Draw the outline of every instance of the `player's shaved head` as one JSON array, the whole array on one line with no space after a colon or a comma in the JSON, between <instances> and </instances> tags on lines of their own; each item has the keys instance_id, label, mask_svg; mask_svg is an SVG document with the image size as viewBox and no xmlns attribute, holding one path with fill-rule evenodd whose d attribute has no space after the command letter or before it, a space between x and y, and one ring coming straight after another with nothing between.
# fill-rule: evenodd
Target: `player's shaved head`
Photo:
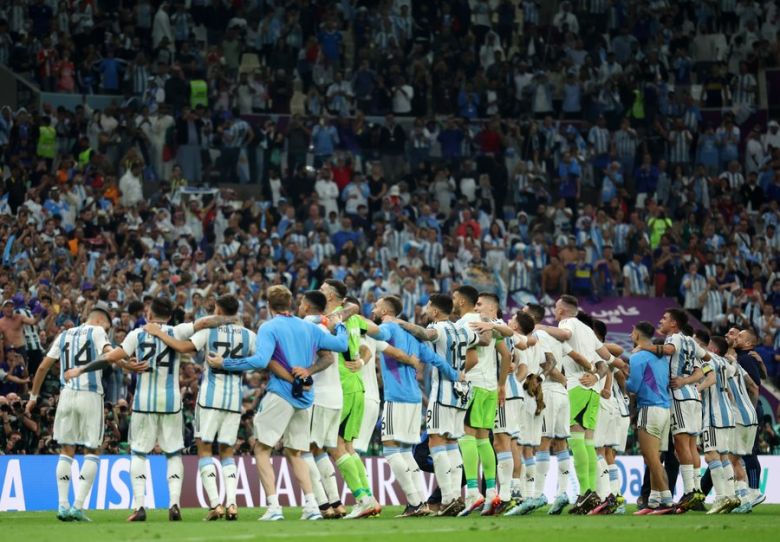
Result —
<instances>
[{"instance_id":1,"label":"player's shaved head","mask_svg":"<svg viewBox=\"0 0 780 542\"><path fill-rule=\"evenodd\" d=\"M224 315L231 316L236 315L239 308L239 304L238 300L235 296L231 295L225 295L220 297L216 300L216 304L220 309Z\"/></svg>"}]
</instances>

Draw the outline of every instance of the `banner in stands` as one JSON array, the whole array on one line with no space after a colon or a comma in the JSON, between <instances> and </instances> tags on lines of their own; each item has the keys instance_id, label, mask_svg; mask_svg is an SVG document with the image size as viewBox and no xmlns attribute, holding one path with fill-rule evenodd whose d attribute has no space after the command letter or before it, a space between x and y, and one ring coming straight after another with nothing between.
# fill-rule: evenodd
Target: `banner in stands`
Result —
<instances>
[{"instance_id":1,"label":"banner in stands","mask_svg":"<svg viewBox=\"0 0 780 542\"><path fill-rule=\"evenodd\" d=\"M58 455L43 456L0 456L0 511L16 511L55 510L57 506L57 488L54 476ZM87 501L89 509L129 509L132 505L132 492L129 473L130 456L105 456L101 458L96 480ZM387 462L379 457L366 459L369 480L376 497L382 505L397 505L405 501ZM253 456L237 457L238 479L238 507L262 507L266 505L265 494L261 491ZM147 466L147 480L146 505L150 508L168 508L168 491L166 477L166 459L162 456L151 456ZM631 504L640 495L644 466L640 456L625 456L618 459L623 494ZM185 473L181 504L185 507L208 507L197 469L197 456L184 456ZM299 506L303 498L284 457L274 457L274 465L277 476L277 494L282 505ZM780 456L759 456L762 467L760 489L767 494L767 503L780 503ZM556 467L553 457L545 491L551 498L556 490ZM339 486L344 503L353 503L348 490L339 477ZM78 480L78 470L84 459L79 456L73 466L73 479ZM425 474L427 486L431 492L436 487L432 475ZM576 479L572 472L569 495L576 495ZM220 495L224 497L224 487L219 484ZM680 482L675 495L680 496ZM71 503L73 499L73 491L71 487Z\"/></svg>"}]
</instances>

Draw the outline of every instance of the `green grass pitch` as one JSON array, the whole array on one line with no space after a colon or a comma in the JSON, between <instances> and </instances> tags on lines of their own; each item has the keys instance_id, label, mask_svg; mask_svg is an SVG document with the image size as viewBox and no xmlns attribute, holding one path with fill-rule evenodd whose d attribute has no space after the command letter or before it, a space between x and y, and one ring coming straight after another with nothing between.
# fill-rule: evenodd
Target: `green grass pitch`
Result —
<instances>
[{"instance_id":1,"label":"green grass pitch","mask_svg":"<svg viewBox=\"0 0 780 542\"><path fill-rule=\"evenodd\" d=\"M146 523L131 524L126 522L128 511L93 511L89 513L92 523L60 523L52 512L0 513L0 541L71 542L113 541L164 542L273 541L278 540L293 541L442 542L489 540L493 542L513 541L620 542L654 542L704 540L708 542L759 542L776 540L780 529L780 505L760 505L752 514L707 516L702 513L689 513L681 516L637 517L630 515L635 507L629 507L629 515L600 517L563 516L548 516L541 511L526 517L409 518L400 520L392 517L402 509L395 507L385 507L381 517L354 521L345 520L310 522L298 521L300 509L286 509L286 521L271 523L257 522L261 509L241 509L239 522L202 522L204 510L183 509L184 522L168 523L166 510L150 510Z\"/></svg>"}]
</instances>

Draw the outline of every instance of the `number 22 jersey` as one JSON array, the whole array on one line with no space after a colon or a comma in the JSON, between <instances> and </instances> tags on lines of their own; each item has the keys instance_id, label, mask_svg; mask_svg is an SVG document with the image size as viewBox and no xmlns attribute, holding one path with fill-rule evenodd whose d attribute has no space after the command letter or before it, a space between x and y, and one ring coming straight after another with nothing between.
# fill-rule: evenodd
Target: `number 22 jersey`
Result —
<instances>
[{"instance_id":1,"label":"number 22 jersey","mask_svg":"<svg viewBox=\"0 0 780 542\"><path fill-rule=\"evenodd\" d=\"M127 335L121 347L128 356L135 356L139 362L145 362L149 364L148 370L138 374L133 405L133 412L146 413L178 413L181 409L181 398L179 382L179 371L181 355L169 347L161 340L140 328L136 328ZM180 340L190 339L195 331L192 323L185 323L175 326L161 325L162 330L169 335Z\"/></svg>"}]
</instances>

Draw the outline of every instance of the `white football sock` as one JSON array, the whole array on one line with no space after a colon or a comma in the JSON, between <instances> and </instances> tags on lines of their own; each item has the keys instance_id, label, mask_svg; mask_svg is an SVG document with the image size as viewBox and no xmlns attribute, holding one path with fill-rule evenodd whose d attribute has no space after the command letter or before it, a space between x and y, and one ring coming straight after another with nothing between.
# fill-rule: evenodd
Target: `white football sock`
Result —
<instances>
[{"instance_id":1,"label":"white football sock","mask_svg":"<svg viewBox=\"0 0 780 542\"><path fill-rule=\"evenodd\" d=\"M316 457L316 464L321 477L321 482L330 504L340 502L340 497L337 484L335 469L327 453L324 453Z\"/></svg>"},{"instance_id":2,"label":"white football sock","mask_svg":"<svg viewBox=\"0 0 780 542\"><path fill-rule=\"evenodd\" d=\"M136 510L143 507L145 503L146 475L146 455L133 454L131 460L130 474L134 500L133 508Z\"/></svg>"},{"instance_id":3,"label":"white football sock","mask_svg":"<svg viewBox=\"0 0 780 542\"><path fill-rule=\"evenodd\" d=\"M611 493L616 496L620 494L621 490L620 478L619 467L615 464L611 464L613 465L608 465L609 473L609 477Z\"/></svg>"},{"instance_id":4,"label":"white football sock","mask_svg":"<svg viewBox=\"0 0 780 542\"><path fill-rule=\"evenodd\" d=\"M79 482L74 503L74 507L79 510L84 509L84 503L92 487L98 468L99 458L95 455L86 455L79 476Z\"/></svg>"},{"instance_id":5,"label":"white football sock","mask_svg":"<svg viewBox=\"0 0 780 542\"><path fill-rule=\"evenodd\" d=\"M514 462L512 452L499 452L497 455L497 479L499 487L499 497L501 501L505 502L511 499L511 488L512 474L514 466Z\"/></svg>"},{"instance_id":6,"label":"white football sock","mask_svg":"<svg viewBox=\"0 0 780 542\"><path fill-rule=\"evenodd\" d=\"M550 456L548 451L538 451L536 454L536 472L535 495L539 497L544 495L546 481L550 465Z\"/></svg>"},{"instance_id":7,"label":"white football sock","mask_svg":"<svg viewBox=\"0 0 780 542\"><path fill-rule=\"evenodd\" d=\"M222 458L222 471L225 487L226 500L225 502L226 506L236 505L237 485L237 468L233 457Z\"/></svg>"},{"instance_id":8,"label":"white football sock","mask_svg":"<svg viewBox=\"0 0 780 542\"><path fill-rule=\"evenodd\" d=\"M447 445L447 453L449 457L451 467L450 476L450 486L454 498L458 498L462 496L463 472L463 467L461 453L458 444L456 443Z\"/></svg>"},{"instance_id":9,"label":"white football sock","mask_svg":"<svg viewBox=\"0 0 780 542\"><path fill-rule=\"evenodd\" d=\"M536 496L535 486L536 466L535 457L524 459L524 488L525 486L523 496L527 498L535 498Z\"/></svg>"},{"instance_id":10,"label":"white football sock","mask_svg":"<svg viewBox=\"0 0 780 542\"><path fill-rule=\"evenodd\" d=\"M392 471L407 499L407 503L413 506L417 506L422 502L417 490L417 487L411 477L411 473L406 460L400 452L401 449L385 447L384 450L385 457L390 466Z\"/></svg>"},{"instance_id":11,"label":"white football sock","mask_svg":"<svg viewBox=\"0 0 780 542\"><path fill-rule=\"evenodd\" d=\"M610 491L609 469L605 458L600 454L597 459L597 492L600 498L603 500L609 495Z\"/></svg>"},{"instance_id":12,"label":"white football sock","mask_svg":"<svg viewBox=\"0 0 780 542\"><path fill-rule=\"evenodd\" d=\"M724 474L724 489L726 496L734 497L736 493L735 488L735 476L733 467L730 461L722 461L723 470Z\"/></svg>"},{"instance_id":13,"label":"white football sock","mask_svg":"<svg viewBox=\"0 0 780 542\"><path fill-rule=\"evenodd\" d=\"M415 459L410 447L408 448L402 448L402 453L408 465L411 477L417 489L417 493L422 501L426 501L428 496L427 494L427 490L421 469Z\"/></svg>"},{"instance_id":14,"label":"white football sock","mask_svg":"<svg viewBox=\"0 0 780 542\"><path fill-rule=\"evenodd\" d=\"M213 508L220 504L219 499L219 494L217 484L217 470L213 458L209 456L210 457L201 457L198 462L199 472L203 487L206 492L210 508Z\"/></svg>"},{"instance_id":15,"label":"white football sock","mask_svg":"<svg viewBox=\"0 0 780 542\"><path fill-rule=\"evenodd\" d=\"M318 466L314 458L313 454L307 452L302 454L302 456L308 467L313 491L316 500L319 506L324 506L330 504L330 503L323 487L321 476Z\"/></svg>"},{"instance_id":16,"label":"white football sock","mask_svg":"<svg viewBox=\"0 0 780 542\"><path fill-rule=\"evenodd\" d=\"M570 458L570 453L568 449L561 451L556 454L558 470L557 492L556 497L567 493L569 480L571 459Z\"/></svg>"},{"instance_id":17,"label":"white football sock","mask_svg":"<svg viewBox=\"0 0 780 542\"><path fill-rule=\"evenodd\" d=\"M451 471L452 467L450 461L449 455L445 446L435 446L431 448L431 452L435 477L441 491L443 504L447 504L453 500L453 491L451 485Z\"/></svg>"},{"instance_id":18,"label":"white football sock","mask_svg":"<svg viewBox=\"0 0 780 542\"><path fill-rule=\"evenodd\" d=\"M682 477L683 483L683 493L686 494L690 493L694 489L693 480L693 465L689 464L684 465L682 463L680 466L680 473Z\"/></svg>"},{"instance_id":19,"label":"white football sock","mask_svg":"<svg viewBox=\"0 0 780 542\"><path fill-rule=\"evenodd\" d=\"M57 463L56 471L58 494L58 505L61 507L68 508L70 507L69 498L69 491L71 479L71 466L73 462L73 458L63 454L61 454Z\"/></svg>"},{"instance_id":20,"label":"white football sock","mask_svg":"<svg viewBox=\"0 0 780 542\"><path fill-rule=\"evenodd\" d=\"M183 481L183 462L180 454L176 454L167 457L167 472L169 491L169 508L175 505L180 506L180 499Z\"/></svg>"}]
</instances>

